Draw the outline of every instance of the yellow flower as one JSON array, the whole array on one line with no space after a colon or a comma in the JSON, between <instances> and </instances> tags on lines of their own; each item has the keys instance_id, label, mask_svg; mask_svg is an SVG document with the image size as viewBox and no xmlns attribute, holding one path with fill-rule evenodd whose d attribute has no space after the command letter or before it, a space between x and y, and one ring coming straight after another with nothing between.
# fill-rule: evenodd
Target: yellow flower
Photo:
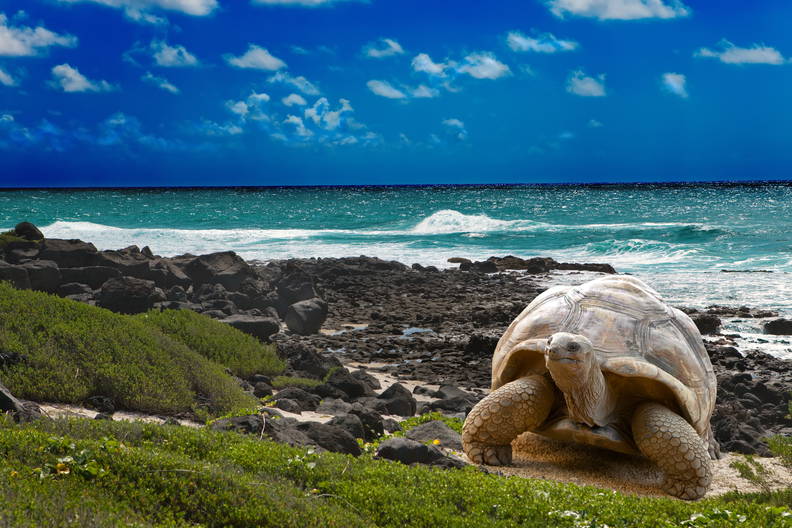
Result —
<instances>
[{"instance_id":1,"label":"yellow flower","mask_svg":"<svg viewBox=\"0 0 792 528\"><path fill-rule=\"evenodd\" d=\"M440 445L441 443L442 442L438 439L434 439L432 442L433 445Z\"/></svg>"},{"instance_id":2,"label":"yellow flower","mask_svg":"<svg viewBox=\"0 0 792 528\"><path fill-rule=\"evenodd\" d=\"M55 469L57 474L67 474L71 473L69 468L65 463L60 462L56 465Z\"/></svg>"},{"instance_id":3,"label":"yellow flower","mask_svg":"<svg viewBox=\"0 0 792 528\"><path fill-rule=\"evenodd\" d=\"M11 478L12 477L15 477L19 475L19 474L16 470L12 470L10 473Z\"/></svg>"}]
</instances>

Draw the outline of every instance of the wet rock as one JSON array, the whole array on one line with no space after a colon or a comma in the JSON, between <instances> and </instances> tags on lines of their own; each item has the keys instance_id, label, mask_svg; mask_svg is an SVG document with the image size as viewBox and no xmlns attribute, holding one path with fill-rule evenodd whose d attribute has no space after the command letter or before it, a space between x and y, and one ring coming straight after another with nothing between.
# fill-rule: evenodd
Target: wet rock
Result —
<instances>
[{"instance_id":1,"label":"wet rock","mask_svg":"<svg viewBox=\"0 0 792 528\"><path fill-rule=\"evenodd\" d=\"M326 319L328 311L327 303L318 297L297 302L289 306L286 312L284 320L289 330L301 335L309 335L317 333Z\"/></svg>"},{"instance_id":2,"label":"wet rock","mask_svg":"<svg viewBox=\"0 0 792 528\"><path fill-rule=\"evenodd\" d=\"M155 291L155 286L153 282L131 277L123 277L116 279L110 279L103 284L98 296L98 305L118 313L133 314L146 312L153 307L154 303L161 300Z\"/></svg>"},{"instance_id":3,"label":"wet rock","mask_svg":"<svg viewBox=\"0 0 792 528\"><path fill-rule=\"evenodd\" d=\"M445 447L456 450L462 450L461 435L439 420L435 420L417 426L411 429L406 433L406 437L423 443L428 442L440 441L439 445Z\"/></svg>"},{"instance_id":4,"label":"wet rock","mask_svg":"<svg viewBox=\"0 0 792 528\"><path fill-rule=\"evenodd\" d=\"M768 322L763 325L764 332L767 334L778 335L792 335L792 320L781 318Z\"/></svg>"},{"instance_id":5,"label":"wet rock","mask_svg":"<svg viewBox=\"0 0 792 528\"><path fill-rule=\"evenodd\" d=\"M336 426L314 422L304 422L296 425L295 429L303 433L321 447L329 451L357 456L361 455L361 450L357 442L353 436L345 430Z\"/></svg>"},{"instance_id":6,"label":"wet rock","mask_svg":"<svg viewBox=\"0 0 792 528\"><path fill-rule=\"evenodd\" d=\"M261 317L238 314L239 315L233 315L222 320L222 322L226 323L239 330L255 337L263 341L268 341L269 338L280 331L280 326L279 322L269 317Z\"/></svg>"}]
</instances>

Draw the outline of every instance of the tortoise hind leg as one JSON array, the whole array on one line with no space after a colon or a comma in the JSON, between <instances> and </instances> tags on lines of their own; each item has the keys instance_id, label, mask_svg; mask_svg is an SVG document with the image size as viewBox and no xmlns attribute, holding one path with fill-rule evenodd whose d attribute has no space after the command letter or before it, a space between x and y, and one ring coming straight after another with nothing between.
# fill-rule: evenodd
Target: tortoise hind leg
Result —
<instances>
[{"instance_id":1,"label":"tortoise hind leg","mask_svg":"<svg viewBox=\"0 0 792 528\"><path fill-rule=\"evenodd\" d=\"M644 403L637 408L632 419L632 428L634 440L642 453L654 462L664 471L666 478L663 486L666 492L681 499L693 500L703 497L711 482L712 475L708 447L691 425L680 416L667 408L656 403Z\"/></svg>"},{"instance_id":2,"label":"tortoise hind leg","mask_svg":"<svg viewBox=\"0 0 792 528\"><path fill-rule=\"evenodd\" d=\"M549 381L541 376L536 375L521 378L506 384L488 395L473 408L467 417L463 427L462 441L464 452L472 462L480 464L497 465L506 465L512 463L511 441L524 432L534 429L546 419L551 409L554 398L553 388Z\"/></svg>"}]
</instances>

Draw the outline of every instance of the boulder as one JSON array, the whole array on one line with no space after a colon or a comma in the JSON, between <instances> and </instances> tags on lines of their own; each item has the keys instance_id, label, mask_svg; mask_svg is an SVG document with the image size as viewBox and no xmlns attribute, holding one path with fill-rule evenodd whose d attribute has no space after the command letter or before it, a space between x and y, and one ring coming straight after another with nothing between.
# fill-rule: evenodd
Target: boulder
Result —
<instances>
[{"instance_id":1,"label":"boulder","mask_svg":"<svg viewBox=\"0 0 792 528\"><path fill-rule=\"evenodd\" d=\"M164 289L168 289L177 286L185 288L189 287L192 283L191 279L177 266L168 260L164 259L152 259L144 262L144 265L139 267L134 274L136 277L154 281L157 286Z\"/></svg>"},{"instance_id":2,"label":"boulder","mask_svg":"<svg viewBox=\"0 0 792 528\"><path fill-rule=\"evenodd\" d=\"M206 284L220 284L230 291L238 291L245 280L249 278L255 280L257 276L254 270L240 257L234 251L226 251L201 256L194 259L185 266L184 270L187 276L197 285Z\"/></svg>"},{"instance_id":3,"label":"boulder","mask_svg":"<svg viewBox=\"0 0 792 528\"><path fill-rule=\"evenodd\" d=\"M159 301L153 282L131 277L122 277L108 280L103 284L98 296L98 305L118 313L133 314L146 312L153 307L154 303Z\"/></svg>"},{"instance_id":4,"label":"boulder","mask_svg":"<svg viewBox=\"0 0 792 528\"><path fill-rule=\"evenodd\" d=\"M417 402L408 389L399 383L395 383L380 394L377 398L385 402L387 413L402 416L413 416L417 408Z\"/></svg>"},{"instance_id":5,"label":"boulder","mask_svg":"<svg viewBox=\"0 0 792 528\"><path fill-rule=\"evenodd\" d=\"M325 356L317 352L313 346L297 342L282 342L278 344L278 355L286 360L290 368L295 371L305 373L308 377L312 377L318 379L322 379L326 376L330 369L337 368L343 368L341 363L335 356Z\"/></svg>"},{"instance_id":6,"label":"boulder","mask_svg":"<svg viewBox=\"0 0 792 528\"><path fill-rule=\"evenodd\" d=\"M299 403L294 400L287 398L281 398L276 400L275 401L274 406L277 408L290 413L299 414L303 413L303 409Z\"/></svg>"},{"instance_id":7,"label":"boulder","mask_svg":"<svg viewBox=\"0 0 792 528\"><path fill-rule=\"evenodd\" d=\"M448 259L447 260L448 263L457 264L472 264L472 261L469 259L461 257L452 257Z\"/></svg>"},{"instance_id":8,"label":"boulder","mask_svg":"<svg viewBox=\"0 0 792 528\"><path fill-rule=\"evenodd\" d=\"M314 422L303 422L296 425L295 429L301 432L321 447L329 451L357 456L361 455L361 450L355 438L345 430L336 426Z\"/></svg>"},{"instance_id":9,"label":"boulder","mask_svg":"<svg viewBox=\"0 0 792 528\"><path fill-rule=\"evenodd\" d=\"M38 241L43 240L44 236L38 228L33 224L29 222L21 222L16 225L14 229L15 235L21 238L31 241Z\"/></svg>"},{"instance_id":10,"label":"boulder","mask_svg":"<svg viewBox=\"0 0 792 528\"><path fill-rule=\"evenodd\" d=\"M40 243L24 240L14 240L6 243L3 249L5 253L5 259L8 263L17 264L26 260L37 258L40 251ZM0 255L4 252L0 251Z\"/></svg>"},{"instance_id":11,"label":"boulder","mask_svg":"<svg viewBox=\"0 0 792 528\"><path fill-rule=\"evenodd\" d=\"M407 438L398 437L388 439L381 443L376 453L377 457L385 459L397 461L407 465L414 464L439 465L446 467L464 467L464 462L447 457L437 448L433 446L428 446L414 440Z\"/></svg>"},{"instance_id":12,"label":"boulder","mask_svg":"<svg viewBox=\"0 0 792 528\"><path fill-rule=\"evenodd\" d=\"M49 293L53 293L57 292L62 280L61 272L55 262L46 260L31 260L20 265L26 269L30 281L31 289Z\"/></svg>"},{"instance_id":13,"label":"boulder","mask_svg":"<svg viewBox=\"0 0 792 528\"><path fill-rule=\"evenodd\" d=\"M321 398L314 394L309 393L302 389L294 387L288 387L274 394L273 400L289 399L298 403L302 411L315 411L321 402Z\"/></svg>"},{"instance_id":14,"label":"boulder","mask_svg":"<svg viewBox=\"0 0 792 528\"><path fill-rule=\"evenodd\" d=\"M256 382L254 386L253 391L254 396L258 398L262 398L267 396L271 396L273 392L273 389L271 385L265 382Z\"/></svg>"},{"instance_id":15,"label":"boulder","mask_svg":"<svg viewBox=\"0 0 792 528\"><path fill-rule=\"evenodd\" d=\"M57 239L45 239L41 244L40 248L39 258L56 262L59 268L85 267L99 265L100 258L98 252L93 244L74 239L69 240Z\"/></svg>"},{"instance_id":16,"label":"boulder","mask_svg":"<svg viewBox=\"0 0 792 528\"><path fill-rule=\"evenodd\" d=\"M267 341L272 336L280 331L280 323L276 320L270 317L263 317L238 314L222 319L222 323L226 323L239 330L255 337L263 341Z\"/></svg>"},{"instance_id":17,"label":"boulder","mask_svg":"<svg viewBox=\"0 0 792 528\"><path fill-rule=\"evenodd\" d=\"M716 334L721 325L721 320L717 315L705 313L695 313L690 315L691 318L701 334Z\"/></svg>"},{"instance_id":18,"label":"boulder","mask_svg":"<svg viewBox=\"0 0 792 528\"><path fill-rule=\"evenodd\" d=\"M97 265L105 266L114 268L120 271L122 275L131 276L138 278L143 274L148 267L149 258L144 254L140 250L137 246L130 246L120 250L108 250L100 252L97 259Z\"/></svg>"},{"instance_id":19,"label":"boulder","mask_svg":"<svg viewBox=\"0 0 792 528\"><path fill-rule=\"evenodd\" d=\"M88 285L93 289L99 289L107 280L120 278L122 276L120 271L114 268L106 266L89 266L85 267L65 268L61 270L62 282L67 283L79 283Z\"/></svg>"},{"instance_id":20,"label":"boulder","mask_svg":"<svg viewBox=\"0 0 792 528\"><path fill-rule=\"evenodd\" d=\"M170 287L166 292L166 300L171 301L185 303L189 301L187 293L183 287L178 285Z\"/></svg>"},{"instance_id":21,"label":"boulder","mask_svg":"<svg viewBox=\"0 0 792 528\"><path fill-rule=\"evenodd\" d=\"M764 331L766 334L779 335L792 335L792 320L780 318L768 322L763 325Z\"/></svg>"},{"instance_id":22,"label":"boulder","mask_svg":"<svg viewBox=\"0 0 792 528\"><path fill-rule=\"evenodd\" d=\"M278 304L278 309L281 314L285 316L287 308L295 303L319 297L314 285L313 278L296 264L289 262L283 275L277 284Z\"/></svg>"},{"instance_id":23,"label":"boulder","mask_svg":"<svg viewBox=\"0 0 792 528\"><path fill-rule=\"evenodd\" d=\"M485 261L481 262L474 262L471 264L467 265L463 264L459 266L461 270L482 273L494 273L498 271L498 269L495 263L490 261Z\"/></svg>"},{"instance_id":24,"label":"boulder","mask_svg":"<svg viewBox=\"0 0 792 528\"><path fill-rule=\"evenodd\" d=\"M424 405L421 412L438 411L448 414L449 413L462 413L466 414L471 410L474 405L473 401L467 397L454 397L436 400Z\"/></svg>"},{"instance_id":25,"label":"boulder","mask_svg":"<svg viewBox=\"0 0 792 528\"><path fill-rule=\"evenodd\" d=\"M354 405L349 413L359 418L363 426L364 438L367 442L371 442L384 435L384 425L382 416L378 413L364 408L358 408L358 405Z\"/></svg>"},{"instance_id":26,"label":"boulder","mask_svg":"<svg viewBox=\"0 0 792 528\"><path fill-rule=\"evenodd\" d=\"M428 442L440 441L440 446L456 450L462 450L461 435L452 429L442 421L436 420L422 424L411 429L406 433L406 437L423 443Z\"/></svg>"},{"instance_id":27,"label":"boulder","mask_svg":"<svg viewBox=\"0 0 792 528\"><path fill-rule=\"evenodd\" d=\"M326 423L329 425L339 427L349 433L354 439L364 439L365 435L362 422L359 417L351 414L336 416Z\"/></svg>"},{"instance_id":28,"label":"boulder","mask_svg":"<svg viewBox=\"0 0 792 528\"><path fill-rule=\"evenodd\" d=\"M326 384L336 388L346 394L349 399L356 398L362 396L368 395L373 393L369 386L352 376L348 370L342 367L333 371L325 382Z\"/></svg>"},{"instance_id":29,"label":"boulder","mask_svg":"<svg viewBox=\"0 0 792 528\"><path fill-rule=\"evenodd\" d=\"M221 431L233 431L246 434L251 434L259 436L263 434L273 441L294 446L303 446L312 445L316 443L303 433L294 428L294 421L286 418L273 419L269 416L257 415L249 415L237 417L220 419L212 423L211 429Z\"/></svg>"},{"instance_id":30,"label":"boulder","mask_svg":"<svg viewBox=\"0 0 792 528\"><path fill-rule=\"evenodd\" d=\"M34 403L20 400L13 396L9 390L0 382L0 413L5 412L11 412L16 422L21 422L28 421L37 418L41 416L41 412L38 406Z\"/></svg>"},{"instance_id":31,"label":"boulder","mask_svg":"<svg viewBox=\"0 0 792 528\"><path fill-rule=\"evenodd\" d=\"M84 401L85 405L98 411L102 413L111 414L115 413L115 406L113 401L111 398L104 396L91 396Z\"/></svg>"},{"instance_id":32,"label":"boulder","mask_svg":"<svg viewBox=\"0 0 792 528\"><path fill-rule=\"evenodd\" d=\"M328 311L327 302L317 297L311 299L297 302L289 306L286 312L285 318L285 322L290 331L294 332L300 335L309 335L318 333L327 316Z\"/></svg>"},{"instance_id":33,"label":"boulder","mask_svg":"<svg viewBox=\"0 0 792 528\"><path fill-rule=\"evenodd\" d=\"M367 385L371 390L377 390L381 389L381 385L378 379L364 370L365 369L360 368L361 369L351 371L351 376Z\"/></svg>"},{"instance_id":34,"label":"boulder","mask_svg":"<svg viewBox=\"0 0 792 528\"><path fill-rule=\"evenodd\" d=\"M348 403L338 398L326 398L321 400L320 404L316 409L316 413L336 416L349 414L353 408L353 404Z\"/></svg>"},{"instance_id":35,"label":"boulder","mask_svg":"<svg viewBox=\"0 0 792 528\"><path fill-rule=\"evenodd\" d=\"M445 399L459 397L465 399L472 400L476 399L472 395L462 390L455 386L446 384L440 386L439 389L431 394L432 397L440 399Z\"/></svg>"},{"instance_id":36,"label":"boulder","mask_svg":"<svg viewBox=\"0 0 792 528\"><path fill-rule=\"evenodd\" d=\"M11 283L14 288L21 289L31 289L31 284L28 272L23 266L17 265L12 265L0 260L0 281L7 281Z\"/></svg>"}]
</instances>

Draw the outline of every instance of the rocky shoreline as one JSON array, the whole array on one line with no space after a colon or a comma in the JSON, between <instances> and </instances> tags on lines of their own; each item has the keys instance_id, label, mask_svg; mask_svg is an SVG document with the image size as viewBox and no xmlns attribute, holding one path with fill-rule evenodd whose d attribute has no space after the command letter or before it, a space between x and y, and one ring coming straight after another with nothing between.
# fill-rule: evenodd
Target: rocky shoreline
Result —
<instances>
[{"instance_id":1,"label":"rocky shoreline","mask_svg":"<svg viewBox=\"0 0 792 528\"><path fill-rule=\"evenodd\" d=\"M484 395L490 381L490 359L500 334L534 297L552 285L554 269L572 273L616 273L608 264L569 264L541 258L494 257L481 263L454 258L459 267L446 270L363 257L246 262L232 252L164 258L134 246L116 251L99 251L90 243L77 240L45 239L31 224L22 224L0 244L0 280L10 280L16 287L39 290L124 313L138 313L153 309L189 309L210 316L274 344L288 364L287 375L310 378L322 383L310 388L289 387L275 394L276 406L288 411L312 411L324 404L329 414L337 414L338 427L354 429L362 425L366 438L388 425L379 415L409 416L429 410L461 416ZM786 414L792 388L790 365L758 350L738 350L731 336L718 334L721 316L773 318L776 314L737 307L714 307L706 311L686 310L701 329L718 378L718 399L712 423L723 451L770 455L762 439L773 434L792 435L792 421ZM345 369L351 363L367 365L367 370L386 372L398 378L442 386L438 391L415 387L423 402L398 383L377 394L376 380L363 370ZM333 436L329 429L293 425L290 429L268 433L298 443ZM259 397L271 394L270 380L261 377L240 382ZM265 431L265 424L234 423L226 425ZM785 323L772 320L767 331L785 331ZM355 416L352 424L344 422L344 415Z\"/></svg>"}]
</instances>

